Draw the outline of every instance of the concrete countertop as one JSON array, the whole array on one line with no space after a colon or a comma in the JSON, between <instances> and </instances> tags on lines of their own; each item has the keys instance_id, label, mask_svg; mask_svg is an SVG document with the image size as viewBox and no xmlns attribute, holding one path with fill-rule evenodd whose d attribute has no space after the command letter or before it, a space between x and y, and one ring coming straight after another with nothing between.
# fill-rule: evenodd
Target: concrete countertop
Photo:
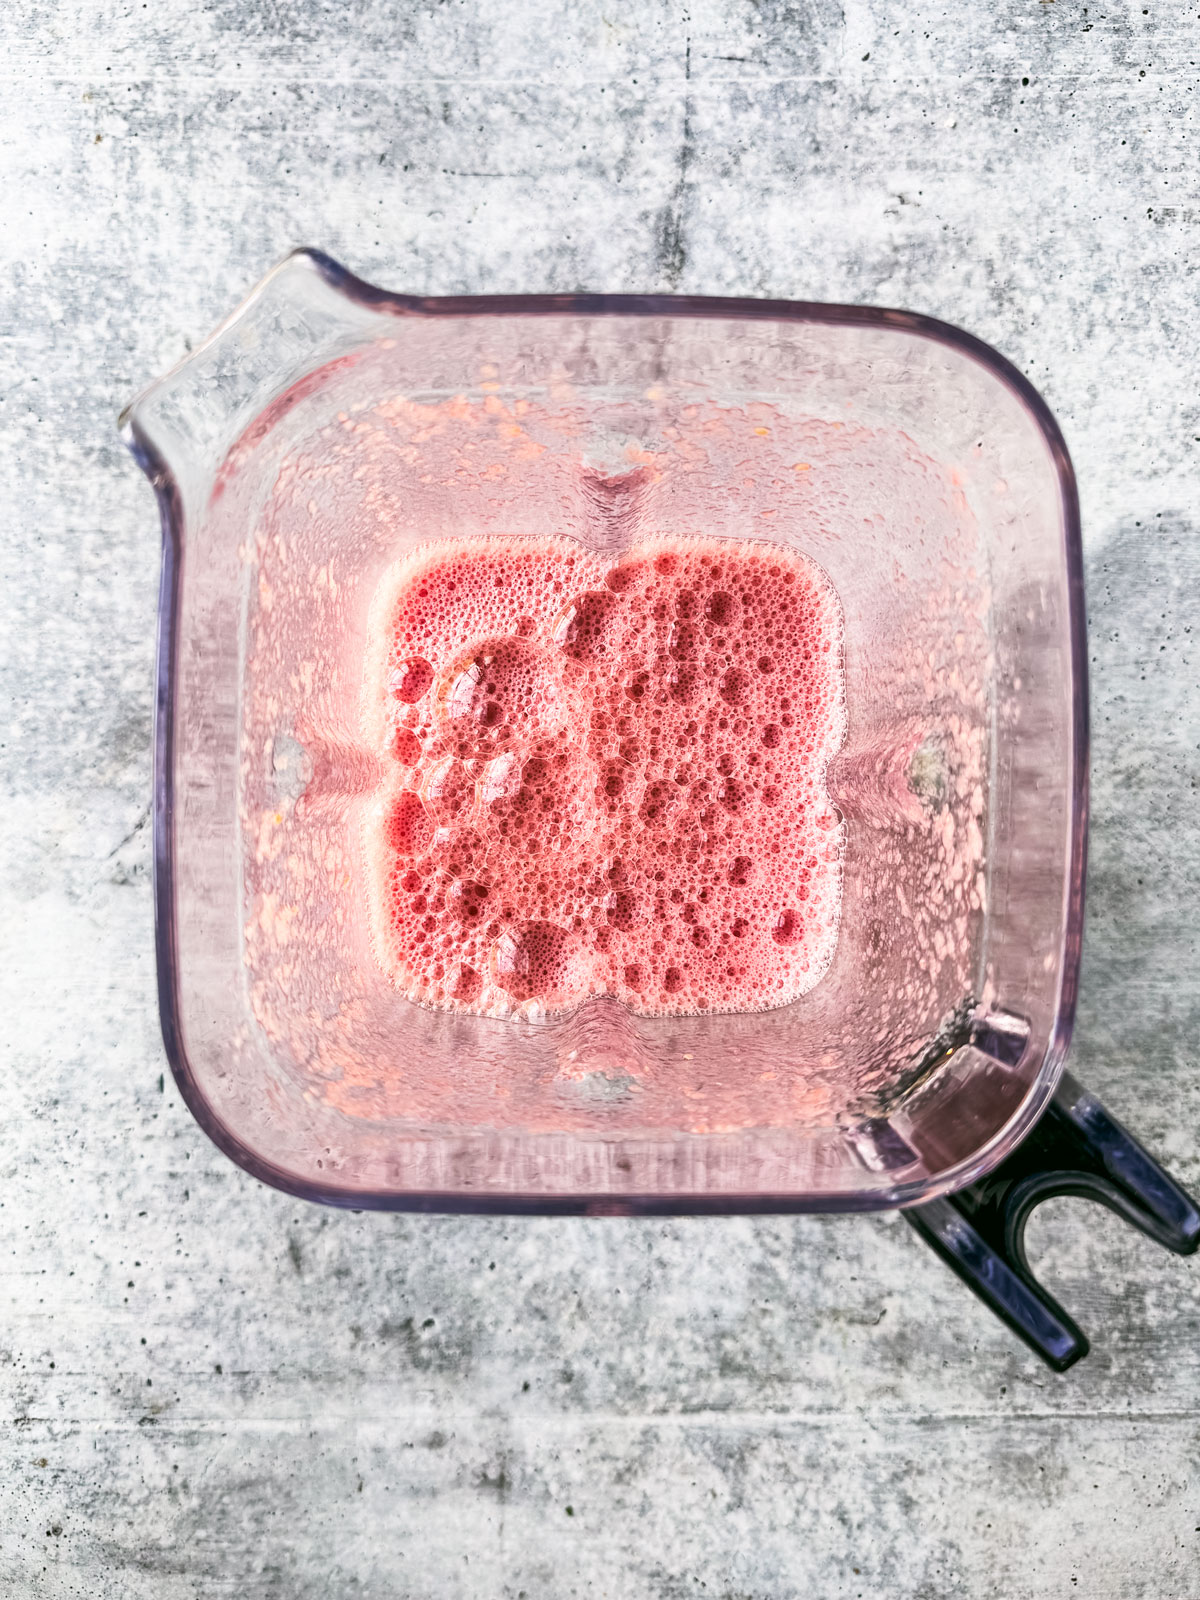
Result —
<instances>
[{"instance_id":1,"label":"concrete countertop","mask_svg":"<svg viewBox=\"0 0 1200 1600\"><path fill-rule=\"evenodd\" d=\"M1178 7L1000 0L985 11L909 0L649 0L609 10L568 0L294 0L9 0L1 16L0 403L4 1134L0 1194L0 1589L15 1599L482 1600L605 1595L631 1600L1088 1595L1094 1600L1200 1596L1200 1274L1082 1202L1053 1201L1030 1226L1034 1263L1095 1338L1092 1356L1056 1379L985 1313L896 1217L655 1222L412 1218L325 1212L259 1187L208 1145L165 1076L154 989L147 811L158 534L151 493L117 441L119 405L202 337L289 246L316 243L374 281L409 291L667 290L892 304L950 319L995 344L1031 377L1060 419L1077 464L1085 519L1094 723L1092 863L1085 970L1073 1070L1193 1186L1200 1186L1200 828L1199 539L1197 16Z\"/></svg>"}]
</instances>

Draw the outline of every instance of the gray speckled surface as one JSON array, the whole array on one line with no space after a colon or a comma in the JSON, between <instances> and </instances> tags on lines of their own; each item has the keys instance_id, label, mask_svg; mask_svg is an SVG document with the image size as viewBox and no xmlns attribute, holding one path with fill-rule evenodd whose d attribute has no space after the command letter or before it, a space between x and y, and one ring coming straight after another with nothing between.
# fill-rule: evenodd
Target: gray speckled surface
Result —
<instances>
[{"instance_id":1,"label":"gray speckled surface","mask_svg":"<svg viewBox=\"0 0 1200 1600\"><path fill-rule=\"evenodd\" d=\"M1027 371L1061 419L1079 470L1086 526L1095 738L1091 906L1075 1069L1193 1184L1200 1184L1200 984L1197 973L1200 580L1196 90L1200 21L1184 7L1000 0L985 11L912 0L645 0L609 11L568 0L155 0L9 0L0 16L0 414L4 1134L0 1149L0 1590L13 1597L472 1600L607 1595L629 1600L1090 1595L1097 1600L1200 1596L1200 1275L1078 1202L1052 1202L1030 1228L1034 1260L1096 1338L1091 1358L1055 1379L996 1326L896 1218L649 1223L414 1219L321 1212L256 1186L205 1142L162 1074L152 965L147 810L157 532L152 497L116 440L117 407L211 327L289 245L319 243L368 278L417 292L654 288L891 303L946 317L993 342Z\"/></svg>"}]
</instances>

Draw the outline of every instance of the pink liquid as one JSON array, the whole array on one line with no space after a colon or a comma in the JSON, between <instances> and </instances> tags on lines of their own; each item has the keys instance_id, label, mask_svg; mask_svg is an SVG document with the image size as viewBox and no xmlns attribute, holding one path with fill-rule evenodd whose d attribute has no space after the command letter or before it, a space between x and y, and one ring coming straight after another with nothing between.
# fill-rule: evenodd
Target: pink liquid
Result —
<instances>
[{"instance_id":1,"label":"pink liquid","mask_svg":"<svg viewBox=\"0 0 1200 1600\"><path fill-rule=\"evenodd\" d=\"M613 560L564 540L486 538L430 544L392 569L375 602L378 725L390 785L368 828L367 846L376 950L393 983L419 1001L450 1009L539 1016L608 993L641 1014L752 1011L786 1004L811 988L828 968L838 936L844 827L825 787L825 767L845 733L840 606L826 578L811 562L776 545L688 538L647 541Z\"/></svg>"}]
</instances>

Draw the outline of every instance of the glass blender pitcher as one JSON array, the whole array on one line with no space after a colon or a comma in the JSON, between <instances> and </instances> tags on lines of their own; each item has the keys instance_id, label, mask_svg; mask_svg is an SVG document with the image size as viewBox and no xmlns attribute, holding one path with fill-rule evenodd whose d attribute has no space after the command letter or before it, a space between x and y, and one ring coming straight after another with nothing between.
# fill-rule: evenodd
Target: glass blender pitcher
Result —
<instances>
[{"instance_id":1,"label":"glass blender pitcher","mask_svg":"<svg viewBox=\"0 0 1200 1600\"><path fill-rule=\"evenodd\" d=\"M630 1215L902 1208L929 1241L1053 1366L1070 1365L1087 1341L1029 1275L1020 1241L1028 1209L1048 1192L1091 1193L1176 1250L1195 1249L1200 1220L1188 1199L1064 1072L1080 962L1086 826L1087 700L1080 541L1074 477L1058 428L1032 387L988 346L949 326L898 311L778 302L623 296L416 299L375 290L317 251L298 251L276 267L217 333L128 407L121 426L160 499L164 531L155 754L155 881L160 1001L167 1054L188 1105L216 1143L255 1176L302 1197L359 1208ZM847 736L826 777L846 831L838 947L823 979L790 1005L742 1015L638 1016L606 997L533 1021L430 1010L395 990L372 950L359 833L383 776L362 727L363 665L371 600L383 574L405 553L432 539L565 536L613 556L657 532L775 543L813 558L830 578L843 608Z\"/></svg>"}]
</instances>

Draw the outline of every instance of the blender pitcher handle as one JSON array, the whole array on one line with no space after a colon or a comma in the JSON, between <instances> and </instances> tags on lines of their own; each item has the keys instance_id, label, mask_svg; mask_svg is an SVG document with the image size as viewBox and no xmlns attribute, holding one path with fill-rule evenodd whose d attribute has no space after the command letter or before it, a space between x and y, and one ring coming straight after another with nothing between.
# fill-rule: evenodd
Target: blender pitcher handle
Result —
<instances>
[{"instance_id":1,"label":"blender pitcher handle","mask_svg":"<svg viewBox=\"0 0 1200 1600\"><path fill-rule=\"evenodd\" d=\"M1152 1239L1178 1255L1192 1254L1200 1244L1200 1211L1193 1200L1091 1094L1065 1073L1049 1107L1024 1141L987 1176L957 1193L905 1210L906 1219L960 1278L1055 1371L1064 1371L1089 1352L1087 1336L1032 1275L1025 1256L1024 1233L1029 1214L1039 1202L1052 1196L1079 1196L1101 1202Z\"/></svg>"}]
</instances>

